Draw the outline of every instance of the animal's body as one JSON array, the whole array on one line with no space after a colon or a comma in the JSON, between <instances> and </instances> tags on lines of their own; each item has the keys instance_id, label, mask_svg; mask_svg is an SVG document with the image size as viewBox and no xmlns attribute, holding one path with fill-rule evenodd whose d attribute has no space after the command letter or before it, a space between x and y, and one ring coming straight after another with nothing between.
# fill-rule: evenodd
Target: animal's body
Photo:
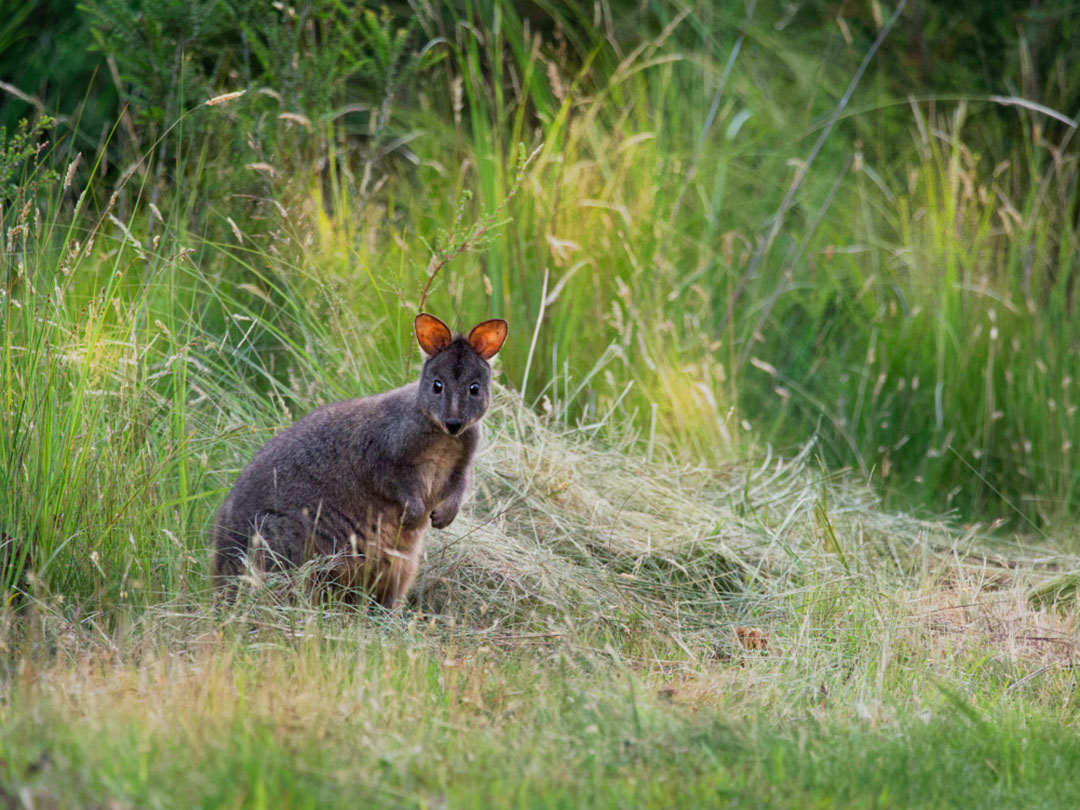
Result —
<instances>
[{"instance_id":1,"label":"animal's body","mask_svg":"<svg viewBox=\"0 0 1080 810\"><path fill-rule=\"evenodd\" d=\"M443 529L456 517L466 491L471 463L480 438L479 422L490 402L490 359L501 347L507 332L505 321L493 320L477 325L467 336L453 335L439 319L423 314L416 318L416 335L427 357L419 381L385 393L331 404L315 410L263 446L241 474L216 515L214 573L218 587L227 587L230 579L250 566L255 571L294 567L319 557L328 579L347 588L365 591L387 608L399 606L417 576L427 525Z\"/></svg>"}]
</instances>

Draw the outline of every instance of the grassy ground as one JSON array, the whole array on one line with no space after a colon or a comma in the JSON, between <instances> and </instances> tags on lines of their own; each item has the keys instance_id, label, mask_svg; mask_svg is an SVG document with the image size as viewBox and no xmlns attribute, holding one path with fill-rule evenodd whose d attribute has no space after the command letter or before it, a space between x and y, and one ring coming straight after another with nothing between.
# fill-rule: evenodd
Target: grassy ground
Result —
<instances>
[{"instance_id":1,"label":"grassy ground","mask_svg":"<svg viewBox=\"0 0 1080 810\"><path fill-rule=\"evenodd\" d=\"M1019 75L1027 96L908 94L907 16L893 30L881 6L823 25L758 5L718 12L711 3L521 13L510 3L425 6L410 30L393 14L344 16L333 3L246 17L242 49L211 3L191 2L168 25L202 31L177 52L154 13L133 20L105 2L84 9L117 66L116 91L133 105L97 140L75 115L0 152L0 493L0 802L11 807L554 806L1062 807L1076 805L1077 502L1076 159L1070 118L1030 103L1071 99L1074 69L1024 39ZM419 363L408 326L421 306L459 325L493 314L512 321L471 500L450 529L433 533L414 595L400 614L279 599L286 582L248 582L235 607L216 606L208 585L206 527L229 485L265 438L321 403L405 383ZM857 71L879 36L885 67ZM924 517L948 505L965 510L941 520Z\"/></svg>"},{"instance_id":2,"label":"grassy ground","mask_svg":"<svg viewBox=\"0 0 1080 810\"><path fill-rule=\"evenodd\" d=\"M471 613L382 615L249 605L244 613L211 615L198 605L178 602L131 614L109 631L102 616L66 617L61 607L38 604L31 618L5 634L9 651L0 739L5 797L16 806L207 807L440 806L609 807L641 806L1064 807L1078 801L1074 772L1080 749L1070 729L1076 712L1075 619L1030 608L1022 590L938 556L929 569L940 581L924 588L857 577L775 593L755 618L768 650L743 646L733 628L742 611L715 609L713 622L673 620L671 633L630 627L613 604L607 618L562 615L531 630L515 629L501 605Z\"/></svg>"}]
</instances>

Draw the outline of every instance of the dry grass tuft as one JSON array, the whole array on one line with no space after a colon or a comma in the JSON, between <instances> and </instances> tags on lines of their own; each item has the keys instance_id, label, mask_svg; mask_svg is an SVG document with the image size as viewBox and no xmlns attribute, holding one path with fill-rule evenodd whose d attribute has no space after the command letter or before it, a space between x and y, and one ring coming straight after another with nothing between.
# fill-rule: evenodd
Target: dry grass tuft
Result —
<instances>
[{"instance_id":1,"label":"dry grass tuft","mask_svg":"<svg viewBox=\"0 0 1080 810\"><path fill-rule=\"evenodd\" d=\"M521 407L516 395L502 389L488 418L486 446L478 457L474 498L448 532L433 532L417 589L418 602L427 611L498 617L504 628L529 623L539 613L574 631L637 622L660 633L698 633L711 644L729 640L739 615L766 615L777 606L776 596L814 583L841 582L876 588L910 587L933 580L948 568L954 577L982 576L985 586L1015 583L1018 593L1056 570L1072 567L1071 558L1036 554L1015 543L992 538L975 528L962 534L946 524L882 511L875 495L845 474L825 476L812 464L813 442L790 459L767 454L763 460L712 467L647 463L637 454L602 447L582 433L547 424L542 416Z\"/></svg>"}]
</instances>

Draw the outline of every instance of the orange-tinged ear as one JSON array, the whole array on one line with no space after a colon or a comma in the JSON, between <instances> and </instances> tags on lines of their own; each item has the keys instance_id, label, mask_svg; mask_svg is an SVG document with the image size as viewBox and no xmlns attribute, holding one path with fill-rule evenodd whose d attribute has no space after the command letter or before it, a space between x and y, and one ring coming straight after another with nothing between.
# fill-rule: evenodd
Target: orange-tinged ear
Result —
<instances>
[{"instance_id":1,"label":"orange-tinged ear","mask_svg":"<svg viewBox=\"0 0 1080 810\"><path fill-rule=\"evenodd\" d=\"M483 359L487 360L494 356L501 348L507 336L508 328L506 321L499 319L492 319L476 325L470 332L467 339L469 343Z\"/></svg>"},{"instance_id":2,"label":"orange-tinged ear","mask_svg":"<svg viewBox=\"0 0 1080 810\"><path fill-rule=\"evenodd\" d=\"M448 346L452 340L452 336L448 327L440 319L425 313L421 313L415 318L414 325L416 336L420 346L426 355L432 356Z\"/></svg>"}]
</instances>

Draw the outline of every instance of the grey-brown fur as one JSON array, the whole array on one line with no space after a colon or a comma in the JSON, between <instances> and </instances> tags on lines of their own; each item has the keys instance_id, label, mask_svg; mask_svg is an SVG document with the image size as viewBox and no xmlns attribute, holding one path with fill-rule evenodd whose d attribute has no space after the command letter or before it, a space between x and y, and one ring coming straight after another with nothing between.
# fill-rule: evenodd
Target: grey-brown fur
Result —
<instances>
[{"instance_id":1,"label":"grey-brown fur","mask_svg":"<svg viewBox=\"0 0 1080 810\"><path fill-rule=\"evenodd\" d=\"M470 464L481 434L477 423L489 407L491 370L487 361L500 347L507 331L503 321L489 321L475 327L468 337L452 335L439 320L425 314L417 317L417 335L428 356L418 381L385 393L321 406L264 445L240 475L216 516L214 574L220 588L249 565L256 571L297 566L317 557L326 557L329 578L346 587L364 589L384 606L395 607L402 601L416 577L427 523L442 529L455 519L467 489Z\"/></svg>"}]
</instances>

